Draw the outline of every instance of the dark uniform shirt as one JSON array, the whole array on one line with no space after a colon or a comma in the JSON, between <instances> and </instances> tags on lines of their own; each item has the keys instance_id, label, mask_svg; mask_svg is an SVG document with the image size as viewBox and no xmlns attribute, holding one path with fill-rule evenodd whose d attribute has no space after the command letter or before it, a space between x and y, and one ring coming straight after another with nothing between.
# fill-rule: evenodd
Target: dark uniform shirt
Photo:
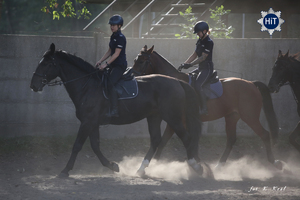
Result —
<instances>
[{"instance_id":1,"label":"dark uniform shirt","mask_svg":"<svg viewBox=\"0 0 300 200\"><path fill-rule=\"evenodd\" d=\"M212 55L214 43L213 42L209 36L208 34L207 37L203 39L204 40L199 39L196 44L196 50L195 50L197 54L198 58L199 57L201 56L203 52L209 55L207 56L205 61L209 61L212 62Z\"/></svg>"},{"instance_id":2,"label":"dark uniform shirt","mask_svg":"<svg viewBox=\"0 0 300 200\"><path fill-rule=\"evenodd\" d=\"M111 50L111 57L115 52L116 48L122 49L119 55L111 64L112 66L117 65L121 66L122 68L126 69L127 65L126 54L125 50L126 48L126 37L120 32L122 31L117 31L111 35L110 40L109 46Z\"/></svg>"}]
</instances>

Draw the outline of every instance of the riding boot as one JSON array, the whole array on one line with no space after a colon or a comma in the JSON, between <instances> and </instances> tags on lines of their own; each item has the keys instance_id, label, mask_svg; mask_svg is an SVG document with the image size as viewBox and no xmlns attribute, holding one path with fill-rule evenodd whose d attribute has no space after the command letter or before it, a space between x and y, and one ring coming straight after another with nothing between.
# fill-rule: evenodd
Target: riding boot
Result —
<instances>
[{"instance_id":1,"label":"riding boot","mask_svg":"<svg viewBox=\"0 0 300 200\"><path fill-rule=\"evenodd\" d=\"M107 117L119 117L118 110L118 95L117 90L113 87L112 89L111 87L110 96L110 103L111 105L110 104L109 114L108 112Z\"/></svg>"},{"instance_id":2,"label":"riding boot","mask_svg":"<svg viewBox=\"0 0 300 200\"><path fill-rule=\"evenodd\" d=\"M208 114L207 101L206 96L202 88L200 91L198 91L201 104L200 105L200 115L206 115Z\"/></svg>"}]
</instances>

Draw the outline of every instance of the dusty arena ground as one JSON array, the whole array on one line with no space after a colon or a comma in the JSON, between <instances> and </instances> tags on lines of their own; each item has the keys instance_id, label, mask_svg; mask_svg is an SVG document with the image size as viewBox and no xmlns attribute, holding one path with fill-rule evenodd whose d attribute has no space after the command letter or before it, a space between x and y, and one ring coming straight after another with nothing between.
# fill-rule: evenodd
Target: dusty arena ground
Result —
<instances>
[{"instance_id":1,"label":"dusty arena ground","mask_svg":"<svg viewBox=\"0 0 300 200\"><path fill-rule=\"evenodd\" d=\"M274 200L291 199L300 199L300 154L288 145L287 136L281 136L279 144L274 149L276 158L282 160L287 164L286 168L290 173L283 172L275 170L266 160L266 153L261 141L256 136L252 137L239 137L226 165L219 171L215 171L215 180L210 180L195 176L190 173L186 163L185 151L180 141L174 136L164 151L162 157L163 161L157 162L153 161L146 170L147 178L140 178L135 174L149 146L149 139L103 139L100 144L102 151L106 157L118 163L120 167L120 173L114 173L103 167L94 155L87 142L79 155L74 168L70 173L70 177L63 179L56 177L64 167L70 154L74 137L25 137L14 139L0 139L0 199L11 200L52 200L56 199L71 200L82 199L89 200L112 199L116 200L123 199L134 200L149 199L176 199L180 200L209 199L215 200L228 199L270 199ZM200 147L199 151L201 159L213 167L225 148L226 138L219 136L202 136L200 142Z\"/></svg>"}]
</instances>

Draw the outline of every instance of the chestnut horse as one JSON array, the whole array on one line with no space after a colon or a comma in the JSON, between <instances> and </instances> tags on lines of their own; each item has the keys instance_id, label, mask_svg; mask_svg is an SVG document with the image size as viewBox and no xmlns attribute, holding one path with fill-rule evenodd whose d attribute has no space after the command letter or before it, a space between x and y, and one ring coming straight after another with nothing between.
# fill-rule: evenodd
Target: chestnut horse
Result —
<instances>
[{"instance_id":1,"label":"chestnut horse","mask_svg":"<svg viewBox=\"0 0 300 200\"><path fill-rule=\"evenodd\" d=\"M229 155L236 140L236 126L239 119L241 119L260 137L265 145L267 154L268 161L273 164L276 168L281 169L282 167L282 163L274 159L271 147L272 139L274 143L278 136L279 127L273 107L272 100L267 86L261 82L257 81L254 82L232 77L230 78L220 79L223 87L223 93L221 97L214 99L208 100L207 104L208 110L208 115L201 115L201 122L210 121L225 117L227 141L225 149L216 167L224 165ZM140 75L155 74L162 74L177 78L186 82L189 82L189 75L178 71L173 65L162 56L153 50L154 46L149 49L145 46L138 55L134 62L133 70ZM156 153L155 157L157 160L160 156L162 149L173 134L175 132L168 125L163 135L162 141ZM263 107L267 119L271 134L262 126L259 120L261 109Z\"/></svg>"},{"instance_id":2,"label":"chestnut horse","mask_svg":"<svg viewBox=\"0 0 300 200\"><path fill-rule=\"evenodd\" d=\"M297 104L297 110L299 118L300 116L300 101L299 103L300 97L300 52L294 55L290 56L289 55L289 50L284 56L280 50L276 61L274 65L272 71L273 69L272 75L269 81L268 87L272 93L276 93L279 92L280 87L287 83L289 83L290 86L294 94L294 97ZM290 133L289 139L290 143L300 152L300 145L297 141L297 140L300 136L300 122L298 122L298 124L294 130Z\"/></svg>"}]
</instances>

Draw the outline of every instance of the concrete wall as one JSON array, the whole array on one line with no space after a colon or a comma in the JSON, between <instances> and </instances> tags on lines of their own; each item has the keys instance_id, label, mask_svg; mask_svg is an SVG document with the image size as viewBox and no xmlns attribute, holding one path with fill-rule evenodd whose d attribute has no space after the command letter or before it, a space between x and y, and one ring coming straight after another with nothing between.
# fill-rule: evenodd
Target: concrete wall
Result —
<instances>
[{"instance_id":1,"label":"concrete wall","mask_svg":"<svg viewBox=\"0 0 300 200\"><path fill-rule=\"evenodd\" d=\"M13 137L25 135L41 135L76 134L80 123L75 116L75 109L63 86L45 87L42 94L31 92L29 87L32 74L43 54L53 41L57 49L62 49L78 56L93 64L107 51L109 39L97 34L93 37L67 37L33 36L0 35L0 92L0 137ZM234 76L250 80L258 80L267 83L271 74L271 70L279 49L285 52L289 49L291 53L299 52L300 40L294 39L215 39L214 58L215 67L218 71L220 77ZM196 40L160 39L133 39L127 38L127 57L129 66L133 65L133 60L145 44L149 47L155 45L155 49L177 67L193 52ZM291 131L299 120L296 111L296 106L290 88L286 86L281 89L279 94L272 95L277 114L283 133ZM147 123L143 120L134 124L121 126L106 126L100 128L101 137L109 138L118 137L134 137L139 136L148 137ZM225 134L224 118L213 122L204 123L204 134ZM238 122L238 133L253 134L253 131L249 129L245 123ZM261 120L266 127L263 114Z\"/></svg>"}]
</instances>

